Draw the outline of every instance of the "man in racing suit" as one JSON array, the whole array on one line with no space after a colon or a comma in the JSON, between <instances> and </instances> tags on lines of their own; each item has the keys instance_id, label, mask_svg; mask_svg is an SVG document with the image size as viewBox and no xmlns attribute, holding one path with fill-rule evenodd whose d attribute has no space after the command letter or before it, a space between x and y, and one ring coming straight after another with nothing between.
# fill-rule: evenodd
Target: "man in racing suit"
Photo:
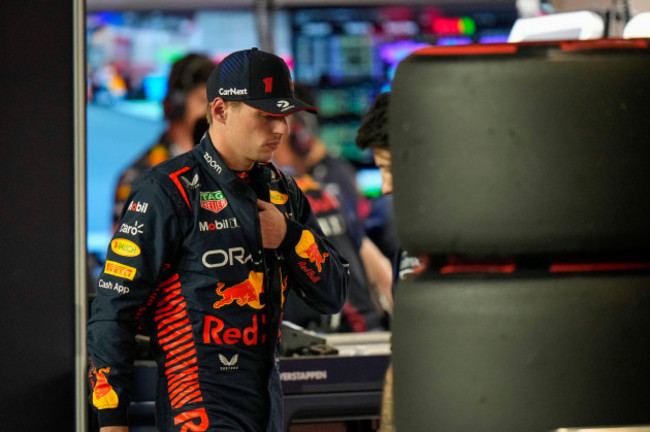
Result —
<instances>
[{"instance_id":1,"label":"man in racing suit","mask_svg":"<svg viewBox=\"0 0 650 432\"><path fill-rule=\"evenodd\" d=\"M256 431L282 432L282 397L278 366L279 332L287 290L294 290L320 313L337 313L345 302L349 277L348 265L322 233L306 199L291 179L267 162L288 130L286 116L299 110L316 110L293 97L289 70L280 57L254 49L232 53L215 68L207 83L210 128L193 150L164 162L146 172L133 189L108 250L105 268L100 276L88 326L88 349L91 359L89 377L101 432L126 431L136 333L141 322L149 332L158 368L156 419L159 431Z\"/></svg>"}]
</instances>

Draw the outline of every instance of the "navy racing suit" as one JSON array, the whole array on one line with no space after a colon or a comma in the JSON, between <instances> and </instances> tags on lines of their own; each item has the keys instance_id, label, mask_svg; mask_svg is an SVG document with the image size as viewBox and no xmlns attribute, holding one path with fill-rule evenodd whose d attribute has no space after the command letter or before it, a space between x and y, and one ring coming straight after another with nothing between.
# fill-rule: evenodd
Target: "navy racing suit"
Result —
<instances>
[{"instance_id":1,"label":"navy racing suit","mask_svg":"<svg viewBox=\"0 0 650 432\"><path fill-rule=\"evenodd\" d=\"M346 299L349 277L348 264L323 234L307 200L291 178L269 164L256 164L248 174L248 183L227 167L206 133L200 143L189 152L161 163L144 174L131 192L109 247L87 328L92 402L97 411L100 426L126 425L137 332L146 331L151 337L151 344L158 368L156 411L157 427L162 431L283 431L282 393L278 365L279 333L287 290L293 290L318 312L326 314L338 313ZM263 249L257 197L274 204L286 216L287 236L276 250Z\"/></svg>"}]
</instances>

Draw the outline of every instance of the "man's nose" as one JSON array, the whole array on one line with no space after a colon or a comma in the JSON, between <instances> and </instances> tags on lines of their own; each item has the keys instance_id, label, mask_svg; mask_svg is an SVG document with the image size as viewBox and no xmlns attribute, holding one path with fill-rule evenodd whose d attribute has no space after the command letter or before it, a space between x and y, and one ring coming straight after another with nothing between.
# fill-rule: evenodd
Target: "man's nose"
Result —
<instances>
[{"instance_id":1,"label":"man's nose","mask_svg":"<svg viewBox=\"0 0 650 432\"><path fill-rule=\"evenodd\" d=\"M273 132L278 134L287 135L288 135L289 131L288 121L286 116L282 116L280 117L276 117L274 118L273 127Z\"/></svg>"}]
</instances>

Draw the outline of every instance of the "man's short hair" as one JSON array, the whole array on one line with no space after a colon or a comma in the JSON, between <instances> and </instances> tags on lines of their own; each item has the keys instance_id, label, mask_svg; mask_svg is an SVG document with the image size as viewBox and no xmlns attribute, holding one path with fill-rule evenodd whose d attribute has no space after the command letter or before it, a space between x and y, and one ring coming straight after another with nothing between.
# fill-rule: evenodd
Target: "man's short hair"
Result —
<instances>
[{"instance_id":1,"label":"man's short hair","mask_svg":"<svg viewBox=\"0 0 650 432\"><path fill-rule=\"evenodd\" d=\"M361 126L359 127L355 141L358 148L363 149L384 149L388 150L390 147L388 132L388 109L390 97L390 92L386 92L378 95L369 111L365 115L362 120Z\"/></svg>"}]
</instances>

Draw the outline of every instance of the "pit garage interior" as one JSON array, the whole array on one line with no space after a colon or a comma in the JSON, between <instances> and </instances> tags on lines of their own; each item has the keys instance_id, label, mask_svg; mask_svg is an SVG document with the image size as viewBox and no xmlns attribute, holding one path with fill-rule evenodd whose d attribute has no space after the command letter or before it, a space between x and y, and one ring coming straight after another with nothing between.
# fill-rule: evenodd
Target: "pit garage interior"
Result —
<instances>
[{"instance_id":1,"label":"pit garage interior","mask_svg":"<svg viewBox=\"0 0 650 432\"><path fill-rule=\"evenodd\" d=\"M319 335L286 329L288 342L307 345L324 342L337 348L337 354L283 358L287 431L374 430L378 429L385 368L393 362L396 430L404 431L588 431L650 432L648 345L650 261L646 247L650 238L649 169L650 61L647 34L624 34L627 22L650 11L650 1L574 1L534 2L495 0L488 6L522 15L525 6L552 7L554 15L579 11L595 13L604 25L596 35L582 39L577 29L543 41L526 34L519 41L412 47L413 51L399 61L388 81L393 94L390 129L395 187L393 202L398 238L404 248L429 260L427 271L398 283L390 332L355 335ZM87 16L93 12L134 8L119 0L37 1L2 4L2 52L8 61L1 74L5 99L2 120L5 142L2 148L2 274L7 277L2 313L2 339L6 344L0 414L4 430L39 430L92 431L84 331L88 310L88 231L93 209L86 206L94 191L87 189L89 166L87 142L91 135L87 96ZM152 364L143 362L138 369L132 431L152 432ZM268 11L344 7L343 1L244 1L239 7L260 18ZM151 0L138 2L137 11L233 10L231 4L217 0L193 0L180 5ZM360 2L360 7L439 6L442 2ZM272 40L259 21L249 31L261 47ZM473 2L448 0L467 11L480 6Z\"/></svg>"}]
</instances>

